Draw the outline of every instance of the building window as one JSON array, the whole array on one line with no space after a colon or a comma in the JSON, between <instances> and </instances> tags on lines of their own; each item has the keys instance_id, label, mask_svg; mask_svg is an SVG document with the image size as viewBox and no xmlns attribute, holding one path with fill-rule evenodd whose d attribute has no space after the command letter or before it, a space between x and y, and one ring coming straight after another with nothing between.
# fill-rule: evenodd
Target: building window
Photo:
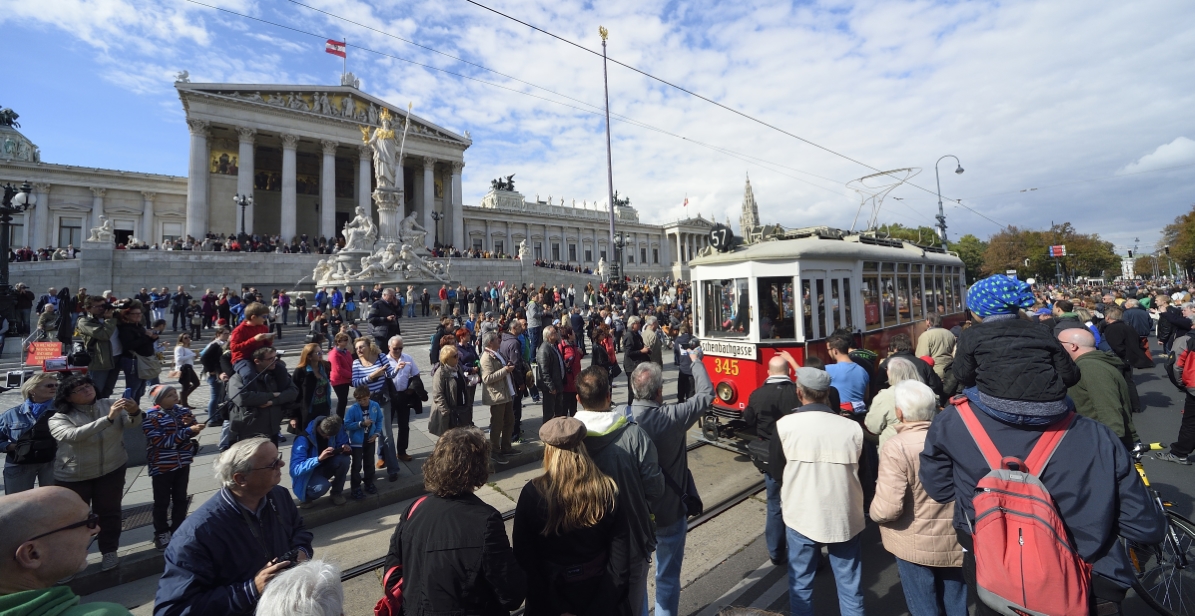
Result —
<instances>
[{"instance_id":1,"label":"building window","mask_svg":"<svg viewBox=\"0 0 1195 616\"><path fill-rule=\"evenodd\" d=\"M483 250L483 240L479 238L475 238L472 240L473 250Z\"/></svg>"},{"instance_id":2,"label":"building window","mask_svg":"<svg viewBox=\"0 0 1195 616\"><path fill-rule=\"evenodd\" d=\"M181 238L183 234L183 225L180 223L164 223L162 227L162 239L163 243L169 242L173 242Z\"/></svg>"},{"instance_id":3,"label":"building window","mask_svg":"<svg viewBox=\"0 0 1195 616\"><path fill-rule=\"evenodd\" d=\"M571 262L577 261L577 249L575 244L569 244L568 248L569 260Z\"/></svg>"},{"instance_id":4,"label":"building window","mask_svg":"<svg viewBox=\"0 0 1195 616\"><path fill-rule=\"evenodd\" d=\"M551 247L552 253L552 261L560 261L560 243L552 243Z\"/></svg>"},{"instance_id":5,"label":"building window","mask_svg":"<svg viewBox=\"0 0 1195 616\"><path fill-rule=\"evenodd\" d=\"M659 264L659 250L658 248L654 248L652 249L653 259L653 263L655 264Z\"/></svg>"},{"instance_id":6,"label":"building window","mask_svg":"<svg viewBox=\"0 0 1195 616\"><path fill-rule=\"evenodd\" d=\"M647 248L640 248L640 263L647 264Z\"/></svg>"},{"instance_id":7,"label":"building window","mask_svg":"<svg viewBox=\"0 0 1195 616\"><path fill-rule=\"evenodd\" d=\"M22 240L24 227L23 222L18 222L14 221L11 225L9 243L10 247L14 248L23 247L24 245Z\"/></svg>"},{"instance_id":8,"label":"building window","mask_svg":"<svg viewBox=\"0 0 1195 616\"><path fill-rule=\"evenodd\" d=\"M599 256L601 260L605 260L607 258L607 254L606 250L600 250L599 252Z\"/></svg>"},{"instance_id":9,"label":"building window","mask_svg":"<svg viewBox=\"0 0 1195 616\"><path fill-rule=\"evenodd\" d=\"M592 250L588 249L586 249L584 254L585 256L585 262L591 262L593 261L592 256Z\"/></svg>"},{"instance_id":10,"label":"building window","mask_svg":"<svg viewBox=\"0 0 1195 616\"><path fill-rule=\"evenodd\" d=\"M543 260L543 254L542 243L536 242L534 246L534 255L535 259L539 260Z\"/></svg>"},{"instance_id":11,"label":"building window","mask_svg":"<svg viewBox=\"0 0 1195 616\"><path fill-rule=\"evenodd\" d=\"M495 252L499 253L503 253L504 251L504 242L502 241L497 241L494 243L495 247Z\"/></svg>"},{"instance_id":12,"label":"building window","mask_svg":"<svg viewBox=\"0 0 1195 616\"><path fill-rule=\"evenodd\" d=\"M81 243L81 239L83 219L78 217L62 217L59 222L58 247L65 247L68 245L73 245L77 248Z\"/></svg>"},{"instance_id":13,"label":"building window","mask_svg":"<svg viewBox=\"0 0 1195 616\"><path fill-rule=\"evenodd\" d=\"M630 264L634 264L635 262L635 257L633 252L629 251L627 251L627 263Z\"/></svg>"}]
</instances>

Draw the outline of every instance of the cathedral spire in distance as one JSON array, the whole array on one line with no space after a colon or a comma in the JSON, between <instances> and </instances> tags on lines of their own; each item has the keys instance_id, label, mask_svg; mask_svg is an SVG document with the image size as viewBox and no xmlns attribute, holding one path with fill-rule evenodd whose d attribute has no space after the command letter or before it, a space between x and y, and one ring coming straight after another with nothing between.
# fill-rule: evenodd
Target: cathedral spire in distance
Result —
<instances>
[{"instance_id":1,"label":"cathedral spire in distance","mask_svg":"<svg viewBox=\"0 0 1195 616\"><path fill-rule=\"evenodd\" d=\"M749 174L747 174L744 196L742 204L742 211L740 221L740 235L745 238L754 232L758 231L760 227L758 208L753 194L753 190L750 183Z\"/></svg>"}]
</instances>

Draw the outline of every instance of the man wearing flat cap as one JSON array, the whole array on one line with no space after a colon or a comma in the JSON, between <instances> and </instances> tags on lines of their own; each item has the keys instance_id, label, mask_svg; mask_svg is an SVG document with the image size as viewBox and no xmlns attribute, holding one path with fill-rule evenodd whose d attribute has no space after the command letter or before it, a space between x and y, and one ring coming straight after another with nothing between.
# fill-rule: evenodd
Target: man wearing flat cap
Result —
<instances>
[{"instance_id":1,"label":"man wearing flat cap","mask_svg":"<svg viewBox=\"0 0 1195 616\"><path fill-rule=\"evenodd\" d=\"M863 434L858 422L841 416L827 404L831 378L825 371L803 366L796 371L797 393L801 406L775 423L777 438L772 440L770 467L774 478L780 481L782 512L786 530L790 587L790 604L792 616L813 616L812 586L820 555L819 543L827 546L843 616L862 616L860 532L864 529L863 492L859 477L859 458L862 451Z\"/></svg>"}]
</instances>

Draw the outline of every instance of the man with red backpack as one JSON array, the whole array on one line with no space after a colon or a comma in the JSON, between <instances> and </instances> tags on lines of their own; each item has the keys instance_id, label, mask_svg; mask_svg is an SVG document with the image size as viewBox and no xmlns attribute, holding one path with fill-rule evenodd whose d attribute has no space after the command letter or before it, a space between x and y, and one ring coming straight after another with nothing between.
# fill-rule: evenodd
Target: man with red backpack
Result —
<instances>
[{"instance_id":1,"label":"man with red backpack","mask_svg":"<svg viewBox=\"0 0 1195 616\"><path fill-rule=\"evenodd\" d=\"M1041 613L1056 616L1116 614L1134 575L1116 536L1149 544L1162 542L1166 523L1139 477L1123 444L1107 426L1076 414L1065 390L1077 380L1075 366L1056 340L1013 325L1019 309L1033 304L1028 285L1001 275L977 282L968 293L967 304L980 324L962 333L954 370L966 389L932 422L921 457L920 479L928 495L940 503L955 501L953 525L965 550L963 570L978 615L1006 613ZM1006 563L1024 563L1021 571ZM998 384L986 379L999 374Z\"/></svg>"},{"instance_id":2,"label":"man with red backpack","mask_svg":"<svg viewBox=\"0 0 1195 616\"><path fill-rule=\"evenodd\" d=\"M1165 366L1168 377L1185 395L1182 419L1176 441L1170 444L1169 451L1154 454L1155 458L1188 466L1192 463L1190 456L1195 450L1195 395L1191 392L1195 392L1195 334L1188 334L1174 341Z\"/></svg>"}]
</instances>

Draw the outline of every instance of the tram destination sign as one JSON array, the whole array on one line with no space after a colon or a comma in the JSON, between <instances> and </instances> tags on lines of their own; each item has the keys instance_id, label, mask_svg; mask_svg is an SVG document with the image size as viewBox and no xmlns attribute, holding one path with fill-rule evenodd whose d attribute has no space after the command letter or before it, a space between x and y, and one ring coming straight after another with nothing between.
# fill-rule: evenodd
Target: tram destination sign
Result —
<instances>
[{"instance_id":1,"label":"tram destination sign","mask_svg":"<svg viewBox=\"0 0 1195 616\"><path fill-rule=\"evenodd\" d=\"M753 344L745 343L739 343L707 339L701 341L701 349L704 354L713 356L726 357L741 359L755 360L757 356L756 348Z\"/></svg>"}]
</instances>

